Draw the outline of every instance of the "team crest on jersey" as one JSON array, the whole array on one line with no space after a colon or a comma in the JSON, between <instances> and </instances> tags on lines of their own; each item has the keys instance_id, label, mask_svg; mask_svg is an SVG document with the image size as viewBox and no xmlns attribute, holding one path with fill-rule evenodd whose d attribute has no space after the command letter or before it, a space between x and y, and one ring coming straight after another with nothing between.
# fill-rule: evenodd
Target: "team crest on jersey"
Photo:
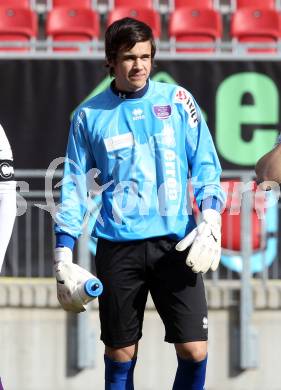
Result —
<instances>
[{"instance_id":1,"label":"team crest on jersey","mask_svg":"<svg viewBox=\"0 0 281 390\"><path fill-rule=\"evenodd\" d=\"M132 111L133 119L134 120L143 120L145 117L143 113L143 110L140 108L136 108Z\"/></svg>"},{"instance_id":2,"label":"team crest on jersey","mask_svg":"<svg viewBox=\"0 0 281 390\"><path fill-rule=\"evenodd\" d=\"M182 89L179 89L176 93L175 97L175 101L179 103L183 103L183 102L187 101L188 97L188 95L186 91Z\"/></svg>"},{"instance_id":3,"label":"team crest on jersey","mask_svg":"<svg viewBox=\"0 0 281 390\"><path fill-rule=\"evenodd\" d=\"M154 108L153 109L154 115L158 118L162 120L167 119L171 116L172 110L171 105L156 105L152 107Z\"/></svg>"}]
</instances>

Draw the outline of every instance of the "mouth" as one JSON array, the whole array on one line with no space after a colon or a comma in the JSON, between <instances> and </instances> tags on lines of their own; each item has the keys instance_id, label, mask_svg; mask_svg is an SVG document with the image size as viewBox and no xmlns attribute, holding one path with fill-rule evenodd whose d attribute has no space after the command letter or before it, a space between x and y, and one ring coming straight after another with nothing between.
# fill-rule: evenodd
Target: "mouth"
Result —
<instances>
[{"instance_id":1,"label":"mouth","mask_svg":"<svg viewBox=\"0 0 281 390\"><path fill-rule=\"evenodd\" d=\"M135 79L136 80L145 78L145 75L141 74L132 74L134 75L130 75L129 78L131 79Z\"/></svg>"}]
</instances>

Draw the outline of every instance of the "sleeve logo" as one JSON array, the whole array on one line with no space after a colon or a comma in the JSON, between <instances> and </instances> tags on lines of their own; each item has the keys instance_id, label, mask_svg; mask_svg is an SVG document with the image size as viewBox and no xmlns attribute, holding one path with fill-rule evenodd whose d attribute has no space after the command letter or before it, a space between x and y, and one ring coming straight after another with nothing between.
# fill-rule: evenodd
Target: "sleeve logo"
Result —
<instances>
[{"instance_id":1,"label":"sleeve logo","mask_svg":"<svg viewBox=\"0 0 281 390\"><path fill-rule=\"evenodd\" d=\"M188 97L187 92L185 90L181 89L177 90L175 97L175 101L179 103L183 103L183 102L187 101Z\"/></svg>"},{"instance_id":2,"label":"sleeve logo","mask_svg":"<svg viewBox=\"0 0 281 390\"><path fill-rule=\"evenodd\" d=\"M0 160L0 180L9 180L13 178L14 176L14 170L12 165L12 161L8 160Z\"/></svg>"},{"instance_id":3,"label":"sleeve logo","mask_svg":"<svg viewBox=\"0 0 281 390\"><path fill-rule=\"evenodd\" d=\"M182 89L178 89L175 95L175 101L176 103L180 103L183 105L184 109L188 114L188 122L191 128L193 128L197 126L199 121L199 119L195 104L191 95L186 90Z\"/></svg>"},{"instance_id":4,"label":"sleeve logo","mask_svg":"<svg viewBox=\"0 0 281 390\"><path fill-rule=\"evenodd\" d=\"M191 128L193 128L197 126L199 121L198 118L197 111L193 100L191 96L189 96L187 101L184 105L184 108L185 110L188 114L188 122Z\"/></svg>"}]
</instances>

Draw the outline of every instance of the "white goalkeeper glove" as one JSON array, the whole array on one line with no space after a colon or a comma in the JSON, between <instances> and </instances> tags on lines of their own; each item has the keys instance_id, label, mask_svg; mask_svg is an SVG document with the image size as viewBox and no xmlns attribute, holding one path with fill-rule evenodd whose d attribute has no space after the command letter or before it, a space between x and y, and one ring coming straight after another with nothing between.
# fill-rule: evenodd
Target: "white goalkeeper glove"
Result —
<instances>
[{"instance_id":1,"label":"white goalkeeper glove","mask_svg":"<svg viewBox=\"0 0 281 390\"><path fill-rule=\"evenodd\" d=\"M86 310L85 305L91 300L95 298L91 297L87 297L85 293L83 295L83 288L86 281L90 279L96 279L96 277L89 272L78 265L72 262L72 252L70 248L66 247L60 247L55 249L54 256L54 270L57 283L57 296L60 303L64 310L78 313Z\"/></svg>"},{"instance_id":2,"label":"white goalkeeper glove","mask_svg":"<svg viewBox=\"0 0 281 390\"><path fill-rule=\"evenodd\" d=\"M220 213L212 209L207 209L202 212L203 221L176 245L175 249L179 251L183 251L191 246L186 259L186 264L196 273L205 273L210 269L214 272L218 267L221 255L221 217Z\"/></svg>"}]
</instances>

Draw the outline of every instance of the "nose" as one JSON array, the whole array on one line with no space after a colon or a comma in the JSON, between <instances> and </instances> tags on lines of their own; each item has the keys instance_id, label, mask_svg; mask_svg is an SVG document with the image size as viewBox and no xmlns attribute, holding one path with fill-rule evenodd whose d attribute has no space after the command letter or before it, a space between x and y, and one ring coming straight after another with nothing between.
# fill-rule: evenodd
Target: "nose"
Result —
<instances>
[{"instance_id":1,"label":"nose","mask_svg":"<svg viewBox=\"0 0 281 390\"><path fill-rule=\"evenodd\" d=\"M141 68L142 64L141 59L140 58L136 58L134 62L134 68L139 68L137 69Z\"/></svg>"}]
</instances>

